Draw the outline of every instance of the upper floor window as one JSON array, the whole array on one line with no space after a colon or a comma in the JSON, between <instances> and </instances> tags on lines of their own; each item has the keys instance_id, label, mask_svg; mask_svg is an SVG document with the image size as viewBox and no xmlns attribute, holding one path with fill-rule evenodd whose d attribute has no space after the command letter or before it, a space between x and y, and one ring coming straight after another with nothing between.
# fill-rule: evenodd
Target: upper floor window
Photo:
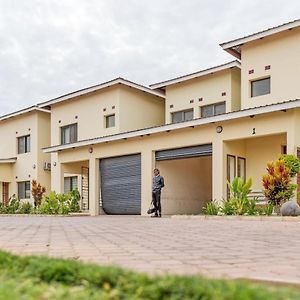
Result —
<instances>
[{"instance_id":1,"label":"upper floor window","mask_svg":"<svg viewBox=\"0 0 300 300\"><path fill-rule=\"evenodd\" d=\"M115 127L115 114L110 115L106 116L105 117L105 128L108 128Z\"/></svg>"},{"instance_id":2,"label":"upper floor window","mask_svg":"<svg viewBox=\"0 0 300 300\"><path fill-rule=\"evenodd\" d=\"M30 135L25 135L27 136L18 137L18 154L26 153L30 152Z\"/></svg>"},{"instance_id":3,"label":"upper floor window","mask_svg":"<svg viewBox=\"0 0 300 300\"><path fill-rule=\"evenodd\" d=\"M68 177L64 177L64 193L66 194L70 192L71 191L78 189L78 177L76 176L70 176Z\"/></svg>"},{"instance_id":4,"label":"upper floor window","mask_svg":"<svg viewBox=\"0 0 300 300\"><path fill-rule=\"evenodd\" d=\"M224 102L220 102L222 103L218 103L204 106L201 107L201 117L209 117L222 114L226 112L226 103Z\"/></svg>"},{"instance_id":5,"label":"upper floor window","mask_svg":"<svg viewBox=\"0 0 300 300\"><path fill-rule=\"evenodd\" d=\"M193 119L193 109L189 109L191 110L186 110L172 113L172 123L182 122L185 121L189 121Z\"/></svg>"},{"instance_id":6,"label":"upper floor window","mask_svg":"<svg viewBox=\"0 0 300 300\"><path fill-rule=\"evenodd\" d=\"M251 81L251 97L254 97L263 95L270 94L270 77L262 79L259 80Z\"/></svg>"},{"instance_id":7,"label":"upper floor window","mask_svg":"<svg viewBox=\"0 0 300 300\"><path fill-rule=\"evenodd\" d=\"M73 124L69 125L66 126L62 127L61 128L61 144L67 144L77 142L77 124Z\"/></svg>"},{"instance_id":8,"label":"upper floor window","mask_svg":"<svg viewBox=\"0 0 300 300\"><path fill-rule=\"evenodd\" d=\"M30 181L25 181L21 182L18 182L18 198L21 199L30 199L31 192L30 187Z\"/></svg>"}]
</instances>

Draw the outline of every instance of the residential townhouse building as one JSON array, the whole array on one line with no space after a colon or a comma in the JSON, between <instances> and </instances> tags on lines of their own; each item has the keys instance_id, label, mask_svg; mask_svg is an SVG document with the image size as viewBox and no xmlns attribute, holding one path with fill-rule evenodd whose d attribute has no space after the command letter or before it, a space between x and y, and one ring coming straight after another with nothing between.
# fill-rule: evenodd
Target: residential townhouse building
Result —
<instances>
[{"instance_id":1,"label":"residential townhouse building","mask_svg":"<svg viewBox=\"0 0 300 300\"><path fill-rule=\"evenodd\" d=\"M34 106L11 114L0 117L0 134L1 138L0 157L0 188L1 202L7 203L10 196L15 195L23 200L29 201L33 203L31 192L31 181L34 179L38 180L49 191L51 187L51 159L50 154L45 153L40 150L50 144L50 111Z\"/></svg>"},{"instance_id":2,"label":"residential townhouse building","mask_svg":"<svg viewBox=\"0 0 300 300\"><path fill-rule=\"evenodd\" d=\"M165 178L166 185L162 193L162 206L163 214L199 213L207 202L213 199L218 200L228 197L227 181L231 181L235 176L252 177L254 190L262 190L261 179L268 161L277 158L280 153L299 154L300 140L297 133L300 123L300 91L297 84L297 74L300 69L300 62L298 58L300 39L300 19L268 30L221 44L222 48L240 60L231 62L177 78L154 84L147 88L120 78L39 104L40 109L51 110L51 141L43 152L51 155L51 189L61 193L77 187L82 195L81 207L94 215L105 213L110 214L145 214L151 201L152 170L157 166Z\"/></svg>"}]
</instances>

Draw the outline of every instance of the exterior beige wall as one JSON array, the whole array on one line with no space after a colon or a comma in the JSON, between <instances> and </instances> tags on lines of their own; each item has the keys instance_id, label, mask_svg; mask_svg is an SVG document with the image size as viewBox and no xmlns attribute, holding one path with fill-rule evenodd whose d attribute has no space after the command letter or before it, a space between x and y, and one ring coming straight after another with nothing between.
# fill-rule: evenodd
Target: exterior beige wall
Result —
<instances>
[{"instance_id":1,"label":"exterior beige wall","mask_svg":"<svg viewBox=\"0 0 300 300\"><path fill-rule=\"evenodd\" d=\"M240 70L236 68L221 71L205 76L185 81L175 84L166 87L166 124L171 123L171 113L188 109L194 109L194 118L200 118L200 107L211 104L221 102L226 102L226 112L230 112L236 110L240 107L240 99L239 82ZM227 95L222 96L223 91ZM190 100L194 100L194 103L190 103ZM199 97L204 100L199 101ZM173 104L173 108L169 107Z\"/></svg>"},{"instance_id":2,"label":"exterior beige wall","mask_svg":"<svg viewBox=\"0 0 300 300\"><path fill-rule=\"evenodd\" d=\"M108 88L100 91L75 98L71 101L67 101L51 106L51 145L56 145L60 144L61 127L71 124L76 123L78 124L78 140L82 140L101 136L114 134L120 131L119 121L120 113L119 88ZM116 120L116 126L112 128L105 128L105 116L113 113L115 113Z\"/></svg>"},{"instance_id":3,"label":"exterior beige wall","mask_svg":"<svg viewBox=\"0 0 300 300\"><path fill-rule=\"evenodd\" d=\"M287 134L288 153L294 151L297 138L294 129L296 120L299 120L299 112L292 111L278 112L257 116L253 118L248 117L230 121L226 121L192 128L181 129L148 136L138 137L130 139L102 144L93 145L93 153L88 152L88 146L69 150L65 150L58 153L58 164L53 170L54 185L51 187L58 190L62 188L60 176L62 174L63 164L75 161L89 160L90 170L92 165L93 169L90 173L90 189L92 187L95 198L90 197L91 214L97 214L99 210L97 206L99 202L99 159L114 156L141 153L142 157L142 214L146 214L151 198L152 171L155 166L154 155L155 151L167 149L211 143L213 144L212 168L213 183L212 181L212 198L218 200L226 196L226 142L251 138L264 137L270 135ZM216 128L219 124L223 126L223 132L220 134L216 133ZM253 136L253 127L257 131ZM273 151L270 155L270 160L274 155ZM266 160L269 155L266 153Z\"/></svg>"},{"instance_id":4,"label":"exterior beige wall","mask_svg":"<svg viewBox=\"0 0 300 300\"><path fill-rule=\"evenodd\" d=\"M120 127L123 132L135 130L141 128L146 128L150 127L163 125L165 122L164 118L165 116L164 110L165 102L163 98L154 96L140 91L135 91L131 88L124 86L120 90L120 112L121 110L120 119Z\"/></svg>"},{"instance_id":5,"label":"exterior beige wall","mask_svg":"<svg viewBox=\"0 0 300 300\"><path fill-rule=\"evenodd\" d=\"M162 191L162 213L167 215L174 214L190 214L201 213L203 208L208 201L212 200L212 159L209 157L202 157L182 159L161 161L156 163L156 167L160 169L161 174L165 180L165 187Z\"/></svg>"},{"instance_id":6,"label":"exterior beige wall","mask_svg":"<svg viewBox=\"0 0 300 300\"><path fill-rule=\"evenodd\" d=\"M50 162L50 154L43 154L41 148L49 145L50 127L50 117L49 113L35 111L14 117L0 122L0 135L5 142L0 148L0 158L6 158L17 157L17 162L8 166L0 164L0 175L7 171L7 175L0 178L1 181L10 183L9 188L9 195L18 194L17 187L17 182L24 181L31 181L32 179L36 179L43 185L50 189L50 174L44 174L43 165L45 159ZM18 154L17 143L17 138L29 134L31 138L31 148L29 153ZM10 172L6 169L10 168Z\"/></svg>"},{"instance_id":7,"label":"exterior beige wall","mask_svg":"<svg viewBox=\"0 0 300 300\"><path fill-rule=\"evenodd\" d=\"M239 157L246 158L246 177L247 179L251 177L253 182L252 190L262 191L262 186L261 182L262 178L262 175L266 173L266 166L267 162L273 160L277 159L279 154L281 154L283 145L286 145L286 134L276 134L274 135L267 135L263 137L256 137L240 140L225 142L224 150L224 160L226 166L227 154L232 155L236 157L236 159ZM236 162L236 175L237 173L237 160Z\"/></svg>"},{"instance_id":8,"label":"exterior beige wall","mask_svg":"<svg viewBox=\"0 0 300 300\"><path fill-rule=\"evenodd\" d=\"M147 94L125 86L119 85L108 88L63 102L53 105L51 109L51 144L56 145L60 144L61 127L74 123L78 123L78 140L82 140L92 138L120 133L121 132L160 125L164 124L164 100L156 96ZM109 128L105 128L105 116L115 114L115 127Z\"/></svg>"},{"instance_id":9,"label":"exterior beige wall","mask_svg":"<svg viewBox=\"0 0 300 300\"><path fill-rule=\"evenodd\" d=\"M247 43L241 47L242 65L242 80L241 84L242 90L242 109L253 107L296 99L300 97L299 83L299 79L300 62L299 58L300 48L300 28L295 28L292 30L283 32L251 42ZM251 98L250 81L263 78L271 75L271 94ZM271 70L265 70L265 66L269 65L271 66ZM254 74L248 74L249 70L254 69Z\"/></svg>"}]
</instances>

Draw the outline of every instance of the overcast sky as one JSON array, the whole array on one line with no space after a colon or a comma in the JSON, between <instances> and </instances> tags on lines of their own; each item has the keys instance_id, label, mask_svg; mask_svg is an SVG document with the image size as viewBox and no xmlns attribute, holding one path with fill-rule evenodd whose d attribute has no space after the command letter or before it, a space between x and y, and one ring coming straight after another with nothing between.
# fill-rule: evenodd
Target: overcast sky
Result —
<instances>
[{"instance_id":1,"label":"overcast sky","mask_svg":"<svg viewBox=\"0 0 300 300\"><path fill-rule=\"evenodd\" d=\"M221 49L219 43L300 18L300 0L289 1L283 0L268 1L250 0L98 0L0 0L0 115L79 89L118 77L122 77L146 85L175 77L226 62L235 59Z\"/></svg>"}]
</instances>

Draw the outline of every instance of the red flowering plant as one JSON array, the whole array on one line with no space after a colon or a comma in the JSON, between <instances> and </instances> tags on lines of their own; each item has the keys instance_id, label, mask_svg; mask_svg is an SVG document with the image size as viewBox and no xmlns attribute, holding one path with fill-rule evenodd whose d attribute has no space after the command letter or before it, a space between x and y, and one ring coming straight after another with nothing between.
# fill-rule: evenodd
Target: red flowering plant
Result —
<instances>
[{"instance_id":1,"label":"red flowering plant","mask_svg":"<svg viewBox=\"0 0 300 300\"><path fill-rule=\"evenodd\" d=\"M39 184L36 180L32 180L32 184L31 192L34 199L34 207L40 206L42 201L43 196L46 191L45 187L42 187L40 183Z\"/></svg>"},{"instance_id":2,"label":"red flowering plant","mask_svg":"<svg viewBox=\"0 0 300 300\"><path fill-rule=\"evenodd\" d=\"M264 189L264 195L274 206L278 206L283 203L291 199L294 195L297 185L292 183L292 178L290 169L286 165L284 161L280 159L267 163L267 174L263 175L262 182Z\"/></svg>"}]
</instances>

